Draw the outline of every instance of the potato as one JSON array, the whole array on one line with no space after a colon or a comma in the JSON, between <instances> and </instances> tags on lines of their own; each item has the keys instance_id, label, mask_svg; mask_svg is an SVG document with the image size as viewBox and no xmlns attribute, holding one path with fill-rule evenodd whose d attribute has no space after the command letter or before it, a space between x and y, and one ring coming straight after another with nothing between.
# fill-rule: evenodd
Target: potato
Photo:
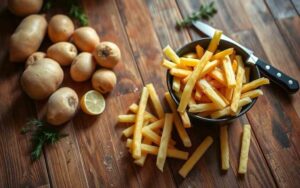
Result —
<instances>
[{"instance_id":1,"label":"potato","mask_svg":"<svg viewBox=\"0 0 300 188\"><path fill-rule=\"evenodd\" d=\"M41 44L46 32L47 26L47 22L44 16L40 15L30 15L22 20L22 21L19 25L16 30L11 37L10 41L9 52L9 57L10 61L15 62L20 62L24 61L33 53L37 51Z\"/></svg>"},{"instance_id":2,"label":"potato","mask_svg":"<svg viewBox=\"0 0 300 188\"><path fill-rule=\"evenodd\" d=\"M70 120L75 114L78 108L78 97L76 93L73 89L67 87L63 87L54 92L50 97L47 103L47 111L46 116L47 118L47 122L53 125L60 125Z\"/></svg>"},{"instance_id":3,"label":"potato","mask_svg":"<svg viewBox=\"0 0 300 188\"><path fill-rule=\"evenodd\" d=\"M47 98L50 94L51 94L59 87L63 80L64 74L62 69L57 62L53 60L48 58L44 58L36 61L32 64L26 68L21 77L21 85L23 89L27 94L27 95L33 99L39 100Z\"/></svg>"},{"instance_id":4,"label":"potato","mask_svg":"<svg viewBox=\"0 0 300 188\"><path fill-rule=\"evenodd\" d=\"M46 54L47 53L41 52L35 52L29 56L26 61L25 66L26 68L30 65L34 63L35 61L45 58Z\"/></svg>"},{"instance_id":5,"label":"potato","mask_svg":"<svg viewBox=\"0 0 300 188\"><path fill-rule=\"evenodd\" d=\"M70 65L74 59L77 55L77 50L75 46L71 43L67 42L59 42L55 44L54 44L48 48L47 53L47 57L49 57L57 61L60 65L65 66Z\"/></svg>"},{"instance_id":6,"label":"potato","mask_svg":"<svg viewBox=\"0 0 300 188\"><path fill-rule=\"evenodd\" d=\"M8 0L8 8L14 15L21 16L29 16L27 15L38 13L41 9L43 4L43 0Z\"/></svg>"},{"instance_id":7,"label":"potato","mask_svg":"<svg viewBox=\"0 0 300 188\"><path fill-rule=\"evenodd\" d=\"M112 68L120 61L121 57L120 49L119 49L117 45L111 42L102 42L98 45L97 45L93 53L94 56L98 64L103 67L108 68Z\"/></svg>"},{"instance_id":8,"label":"potato","mask_svg":"<svg viewBox=\"0 0 300 188\"><path fill-rule=\"evenodd\" d=\"M74 33L73 34L73 40L76 46L82 51L91 52L95 49L96 45L100 43L100 39L97 33L93 28L89 27L81 27L77 29L76 29Z\"/></svg>"},{"instance_id":9,"label":"potato","mask_svg":"<svg viewBox=\"0 0 300 188\"><path fill-rule=\"evenodd\" d=\"M74 59L71 65L70 72L71 78L75 81L80 82L88 80L92 75L95 70L96 66L96 64L93 58L92 54L91 54L87 52L82 52Z\"/></svg>"},{"instance_id":10,"label":"potato","mask_svg":"<svg viewBox=\"0 0 300 188\"><path fill-rule=\"evenodd\" d=\"M113 71L106 69L102 68L104 69L100 69L95 72L92 77L92 85L94 89L104 94L109 92L112 91L116 84L117 80L115 73Z\"/></svg>"},{"instance_id":11,"label":"potato","mask_svg":"<svg viewBox=\"0 0 300 188\"><path fill-rule=\"evenodd\" d=\"M50 21L48 27L48 33L50 40L54 43L64 41L68 41L71 35L73 34L74 30L74 25L72 21L68 16L59 14L54 16L53 16Z\"/></svg>"}]
</instances>

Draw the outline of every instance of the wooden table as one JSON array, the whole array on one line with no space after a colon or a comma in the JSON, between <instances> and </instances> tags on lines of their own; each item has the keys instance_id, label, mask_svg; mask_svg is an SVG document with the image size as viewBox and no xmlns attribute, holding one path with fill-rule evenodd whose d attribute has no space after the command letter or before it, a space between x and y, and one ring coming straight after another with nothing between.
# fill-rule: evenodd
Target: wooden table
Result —
<instances>
[{"instance_id":1,"label":"wooden table","mask_svg":"<svg viewBox=\"0 0 300 188\"><path fill-rule=\"evenodd\" d=\"M170 44L173 48L177 48L190 41L200 38L199 33L192 29L176 30L174 26L177 20L197 9L201 3L211 2L207 0L176 1L172 0L149 0L145 1L127 0L84 0L82 4L88 16L90 25L96 29L102 41L109 40L118 44L122 52L122 63L115 68L118 78L117 88L107 98L107 108L102 115L95 117L88 116L80 111L73 120L63 127L62 131L70 135L56 144L45 148L42 157L36 162L30 162L29 152L31 148L30 137L19 134L20 130L27 120L36 116L43 117L45 101L35 102L26 96L20 87L19 78L24 69L23 65L9 63L8 58L8 39L20 21L6 10L6 1L2 0L0 11L0 116L0 187L165 187L300 187L300 92L289 96L273 84L263 88L265 95L259 98L255 106L245 115L231 125L229 129L230 149L230 168L226 174L220 171L219 127L196 124L189 132L193 145L188 151L192 152L199 143L208 135L213 136L215 142L187 177L183 180L178 173L183 161L168 158L163 174L155 167L155 157L150 157L142 169L135 165L125 146L125 139L121 137L122 126L117 125L117 115L126 113L130 104L138 101L142 86L152 82L158 90L161 100L166 89L165 74L166 70L160 66L162 55L162 47ZM217 0L216 5L218 13L209 23L241 43L254 50L255 54L300 81L300 2L296 0ZM237 174L242 126L249 122L252 127L252 135L247 173L244 177ZM74 88L80 96L92 87L89 82L79 84L72 82L66 68L64 85ZM173 134L178 143L178 148L182 148L177 135Z\"/></svg>"}]
</instances>

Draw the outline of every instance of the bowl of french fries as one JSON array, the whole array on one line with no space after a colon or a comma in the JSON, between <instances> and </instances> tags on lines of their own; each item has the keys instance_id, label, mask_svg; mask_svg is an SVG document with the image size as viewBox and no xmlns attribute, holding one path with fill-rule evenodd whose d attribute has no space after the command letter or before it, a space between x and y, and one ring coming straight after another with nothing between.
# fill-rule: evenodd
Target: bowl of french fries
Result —
<instances>
[{"instance_id":1,"label":"bowl of french fries","mask_svg":"<svg viewBox=\"0 0 300 188\"><path fill-rule=\"evenodd\" d=\"M172 98L178 106L177 111L181 113L187 113L191 119L197 122L203 122L211 124L221 124L228 123L245 114L255 103L258 96L263 95L262 91L259 87L270 82L267 78L261 78L260 73L257 67L248 65L245 63L249 56L243 49L230 42L220 39L222 32L218 33L216 32L213 38L205 38L186 44L175 52L170 46L166 46L163 51L166 57L161 64L168 69L167 74L167 86Z\"/></svg>"}]
</instances>

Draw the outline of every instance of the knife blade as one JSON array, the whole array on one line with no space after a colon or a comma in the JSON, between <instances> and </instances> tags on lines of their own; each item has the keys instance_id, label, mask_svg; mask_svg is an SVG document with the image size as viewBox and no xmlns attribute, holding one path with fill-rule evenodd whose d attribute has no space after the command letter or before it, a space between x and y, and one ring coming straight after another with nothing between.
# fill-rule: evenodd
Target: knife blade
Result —
<instances>
[{"instance_id":1,"label":"knife blade","mask_svg":"<svg viewBox=\"0 0 300 188\"><path fill-rule=\"evenodd\" d=\"M253 51L242 45L236 42L230 38L223 34L222 33L221 39L225 40L234 44L241 48L243 50L247 53L248 53L249 57L246 61L246 63L254 65L258 67L260 71L261 72L268 77L274 83L278 85L288 92L289 93L296 93L299 89L299 85L298 81L284 73L279 70L271 65L266 63L253 54ZM212 38L216 30L216 29L211 26L200 21L195 21L191 24L195 27L200 31L208 36Z\"/></svg>"}]
</instances>

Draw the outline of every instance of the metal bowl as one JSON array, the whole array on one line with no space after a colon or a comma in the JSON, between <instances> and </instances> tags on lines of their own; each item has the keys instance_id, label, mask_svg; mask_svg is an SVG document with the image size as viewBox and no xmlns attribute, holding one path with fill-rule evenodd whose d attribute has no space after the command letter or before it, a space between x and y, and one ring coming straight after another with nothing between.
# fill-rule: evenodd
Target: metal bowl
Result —
<instances>
[{"instance_id":1,"label":"metal bowl","mask_svg":"<svg viewBox=\"0 0 300 188\"><path fill-rule=\"evenodd\" d=\"M255 103L257 99L255 99L257 98L253 99L251 103L243 107L240 113L236 116L229 116L217 119L214 119L206 117L202 117L196 114L191 113L187 112L191 120L196 123L218 124L224 124L229 123L246 113ZM203 48L207 48L211 39L212 38L202 38L202 39L188 43L176 51L177 55L181 57L185 54L192 52L195 52L195 48L198 44L202 46ZM223 40L221 40L219 44L218 49L223 50L229 48L233 48L235 49L237 54L241 56L244 62L249 58L249 54L247 53L242 49L236 45L230 42ZM167 83L168 89L173 99L177 105L179 104L179 100L172 89L173 76L167 70ZM253 80L260 78L260 73L257 67L255 66L250 66L251 70L250 71L250 81ZM246 63L245 66L247 66Z\"/></svg>"}]
</instances>

